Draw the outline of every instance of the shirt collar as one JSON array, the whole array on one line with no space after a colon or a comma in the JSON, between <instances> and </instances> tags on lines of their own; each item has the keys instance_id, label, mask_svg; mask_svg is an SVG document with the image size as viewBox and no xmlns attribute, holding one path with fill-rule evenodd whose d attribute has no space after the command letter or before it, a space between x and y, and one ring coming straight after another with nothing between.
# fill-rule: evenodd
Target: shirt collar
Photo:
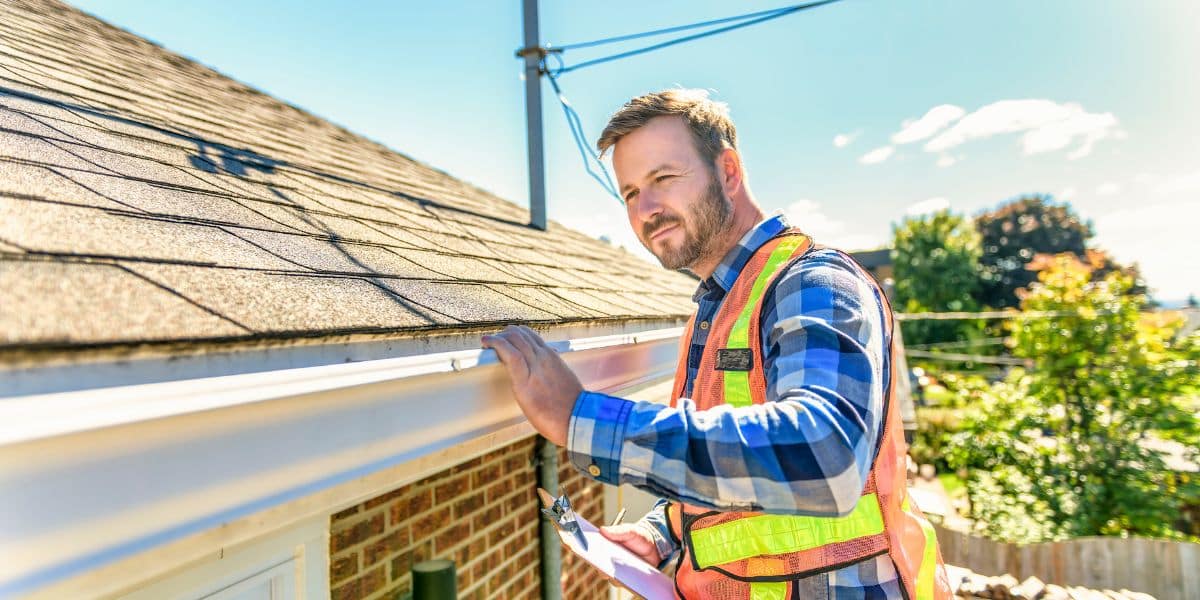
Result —
<instances>
[{"instance_id":1,"label":"shirt collar","mask_svg":"<svg viewBox=\"0 0 1200 600\"><path fill-rule=\"evenodd\" d=\"M756 251L768 241L790 226L782 211L776 211L748 231L741 239L725 256L715 269L712 275L701 283L693 297L695 302L715 287L719 287L726 292L731 289L742 269Z\"/></svg>"}]
</instances>

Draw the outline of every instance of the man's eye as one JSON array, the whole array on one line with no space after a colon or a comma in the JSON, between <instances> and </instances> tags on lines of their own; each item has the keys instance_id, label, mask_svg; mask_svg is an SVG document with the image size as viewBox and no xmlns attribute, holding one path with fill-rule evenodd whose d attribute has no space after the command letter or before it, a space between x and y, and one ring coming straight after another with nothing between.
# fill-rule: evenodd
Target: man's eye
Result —
<instances>
[{"instance_id":1,"label":"man's eye","mask_svg":"<svg viewBox=\"0 0 1200 600\"><path fill-rule=\"evenodd\" d=\"M656 178L656 182L662 182L675 176L673 175L662 175Z\"/></svg>"},{"instance_id":2,"label":"man's eye","mask_svg":"<svg viewBox=\"0 0 1200 600\"><path fill-rule=\"evenodd\" d=\"M634 190L636 191L631 191L625 198L625 202L627 203L631 201L637 196L638 192L638 191Z\"/></svg>"}]
</instances>

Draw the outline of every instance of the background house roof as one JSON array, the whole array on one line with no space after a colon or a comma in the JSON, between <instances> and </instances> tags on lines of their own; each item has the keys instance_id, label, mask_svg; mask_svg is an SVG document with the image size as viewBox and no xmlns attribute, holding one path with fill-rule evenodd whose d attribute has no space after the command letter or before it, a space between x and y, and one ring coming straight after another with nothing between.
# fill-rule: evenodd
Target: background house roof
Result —
<instances>
[{"instance_id":1,"label":"background house roof","mask_svg":"<svg viewBox=\"0 0 1200 600\"><path fill-rule=\"evenodd\" d=\"M437 331L513 321L546 323L639 318L678 318L690 313L694 279L644 262L620 249L552 222L546 232L529 229L527 210L58 2L23 0L0 3L0 349L62 349L144 343L306 337L348 333Z\"/></svg>"}]
</instances>

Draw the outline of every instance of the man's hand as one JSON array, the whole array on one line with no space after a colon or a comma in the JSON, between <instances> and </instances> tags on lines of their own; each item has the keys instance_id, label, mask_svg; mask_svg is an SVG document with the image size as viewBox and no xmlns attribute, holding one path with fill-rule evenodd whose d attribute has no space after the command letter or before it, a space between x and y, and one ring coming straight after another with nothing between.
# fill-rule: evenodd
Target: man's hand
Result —
<instances>
[{"instance_id":1,"label":"man's hand","mask_svg":"<svg viewBox=\"0 0 1200 600\"><path fill-rule=\"evenodd\" d=\"M652 538L643 528L635 524L622 524L611 526L601 526L599 530L602 536L622 546L640 558L652 567L657 568L662 559Z\"/></svg>"},{"instance_id":2,"label":"man's hand","mask_svg":"<svg viewBox=\"0 0 1200 600\"><path fill-rule=\"evenodd\" d=\"M510 375L513 393L520 407L530 422L539 433L558 446L566 446L568 425L575 401L582 391L582 387L577 377L554 350L550 349L538 334L527 327L510 325L498 334L483 336L482 347L493 349Z\"/></svg>"}]
</instances>

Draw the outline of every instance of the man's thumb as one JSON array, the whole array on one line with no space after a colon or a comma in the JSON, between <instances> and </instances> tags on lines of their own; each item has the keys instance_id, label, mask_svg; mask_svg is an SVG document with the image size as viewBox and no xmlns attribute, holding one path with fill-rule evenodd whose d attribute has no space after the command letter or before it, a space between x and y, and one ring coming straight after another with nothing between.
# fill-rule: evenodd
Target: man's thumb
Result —
<instances>
[{"instance_id":1,"label":"man's thumb","mask_svg":"<svg viewBox=\"0 0 1200 600\"><path fill-rule=\"evenodd\" d=\"M603 537L615 542L624 542L634 535L634 532L629 525L618 525L616 526L601 526L599 530Z\"/></svg>"}]
</instances>

